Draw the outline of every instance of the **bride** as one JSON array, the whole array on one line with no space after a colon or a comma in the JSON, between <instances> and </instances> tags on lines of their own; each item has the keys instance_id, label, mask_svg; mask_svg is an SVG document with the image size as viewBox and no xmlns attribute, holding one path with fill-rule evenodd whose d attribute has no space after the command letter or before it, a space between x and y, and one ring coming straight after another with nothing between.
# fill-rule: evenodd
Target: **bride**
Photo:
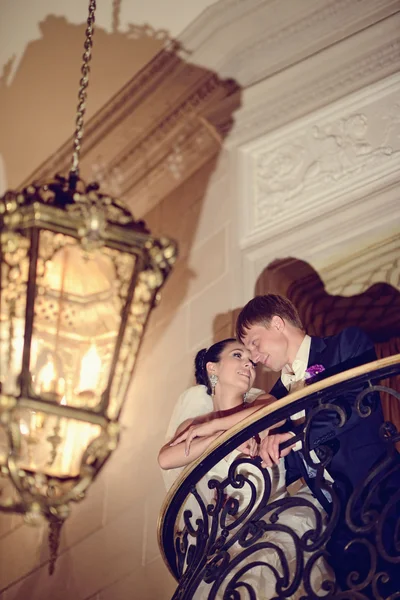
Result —
<instances>
[{"instance_id":1,"label":"bride","mask_svg":"<svg viewBox=\"0 0 400 600\"><path fill-rule=\"evenodd\" d=\"M187 596L200 600L210 597L222 599L229 581L234 582L237 595L228 597L242 598L248 597L266 600L275 597L299 599L306 594L299 565L307 562L311 555L305 539L311 540L313 531L316 537L321 534L321 521L324 517L323 510L307 486L300 487L291 501L285 485L285 468L283 456L291 452L291 447L276 455L275 451L269 456L265 453L266 444L260 449L260 436L254 436L210 469L205 479L198 487L206 505L211 503L218 504L218 498L231 507L229 514L232 521L228 528L224 520L225 530L234 531L235 523L242 524L245 515L250 522L254 517L258 532L257 542L253 546L237 536L232 544L226 544L222 549L229 547L227 575L224 579L204 576L193 595ZM276 400L272 396L251 388L255 378L255 367L246 348L235 339L226 339L198 352L195 361L195 376L197 385L184 393L184 402L178 404L170 423L169 432L173 437L159 451L159 465L175 478L183 468L199 457L219 435L256 411ZM314 594L321 590L323 581L332 578L323 558L315 556L309 579ZM240 589L246 589L250 596L240 596ZM268 431L260 433L264 440L268 439ZM255 458L260 452L264 461ZM237 485L238 476L245 481ZM218 553L211 560L219 561Z\"/></svg>"}]
</instances>

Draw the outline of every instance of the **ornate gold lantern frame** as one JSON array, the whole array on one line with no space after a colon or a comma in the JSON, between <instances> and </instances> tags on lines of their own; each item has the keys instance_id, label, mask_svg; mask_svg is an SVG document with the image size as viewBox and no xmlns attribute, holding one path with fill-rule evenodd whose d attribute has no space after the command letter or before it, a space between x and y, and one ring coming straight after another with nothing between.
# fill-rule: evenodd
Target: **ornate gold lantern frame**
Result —
<instances>
[{"instance_id":1,"label":"ornate gold lantern frame","mask_svg":"<svg viewBox=\"0 0 400 600\"><path fill-rule=\"evenodd\" d=\"M136 221L120 201L100 192L97 183L86 185L79 177L79 162L96 2L91 0L85 42L72 166L68 177L56 176L52 181L32 184L20 191L8 191L0 200L0 471L3 490L0 510L25 514L26 520L34 522L42 515L51 523L52 571L57 548L59 527L68 515L70 502L82 499L88 487L118 443L119 431L118 420L131 378L137 354L150 313L159 298L159 292L176 259L176 244L167 238L152 238L143 221Z\"/></svg>"}]
</instances>

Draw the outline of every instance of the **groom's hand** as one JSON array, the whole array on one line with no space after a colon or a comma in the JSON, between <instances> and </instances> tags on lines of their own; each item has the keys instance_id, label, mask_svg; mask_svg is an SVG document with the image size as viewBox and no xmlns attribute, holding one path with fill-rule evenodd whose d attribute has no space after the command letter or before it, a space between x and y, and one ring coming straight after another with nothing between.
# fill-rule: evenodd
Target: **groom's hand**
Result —
<instances>
[{"instance_id":1,"label":"groom's hand","mask_svg":"<svg viewBox=\"0 0 400 600\"><path fill-rule=\"evenodd\" d=\"M259 450L259 454L262 459L262 467L272 467L274 463L278 464L281 457L288 455L295 445L290 446L281 451L279 449L279 445L293 437L292 433L289 432L285 433L281 433L268 435L262 439Z\"/></svg>"},{"instance_id":2,"label":"groom's hand","mask_svg":"<svg viewBox=\"0 0 400 600\"><path fill-rule=\"evenodd\" d=\"M259 438L260 437L256 436L245 442L238 447L237 450L242 453L251 457L251 458L255 458L259 453Z\"/></svg>"}]
</instances>

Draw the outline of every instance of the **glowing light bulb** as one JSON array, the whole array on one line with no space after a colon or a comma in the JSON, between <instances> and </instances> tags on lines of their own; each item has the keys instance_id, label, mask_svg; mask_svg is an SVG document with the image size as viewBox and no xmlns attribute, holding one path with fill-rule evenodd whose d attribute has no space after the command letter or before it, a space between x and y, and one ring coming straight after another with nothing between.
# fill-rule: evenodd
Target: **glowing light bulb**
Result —
<instances>
[{"instance_id":1,"label":"glowing light bulb","mask_svg":"<svg viewBox=\"0 0 400 600\"><path fill-rule=\"evenodd\" d=\"M22 421L20 423L20 430L22 435L28 435L29 433L29 429L26 423Z\"/></svg>"},{"instance_id":2,"label":"glowing light bulb","mask_svg":"<svg viewBox=\"0 0 400 600\"><path fill-rule=\"evenodd\" d=\"M46 364L40 371L37 378L37 385L41 392L50 392L54 387L56 376L56 374L53 360L49 358L49 360Z\"/></svg>"},{"instance_id":3,"label":"glowing light bulb","mask_svg":"<svg viewBox=\"0 0 400 600\"><path fill-rule=\"evenodd\" d=\"M97 387L102 365L100 357L94 344L91 344L89 349L82 358L80 370L80 375L78 387L78 392L89 391L95 391Z\"/></svg>"}]
</instances>

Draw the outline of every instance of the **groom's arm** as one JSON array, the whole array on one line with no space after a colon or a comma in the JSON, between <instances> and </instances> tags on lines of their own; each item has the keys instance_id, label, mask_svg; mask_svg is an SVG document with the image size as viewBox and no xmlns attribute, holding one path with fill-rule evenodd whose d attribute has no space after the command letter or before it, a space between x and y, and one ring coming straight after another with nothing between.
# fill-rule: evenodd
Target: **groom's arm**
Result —
<instances>
[{"instance_id":1,"label":"groom's arm","mask_svg":"<svg viewBox=\"0 0 400 600\"><path fill-rule=\"evenodd\" d=\"M314 383L320 381L337 374L351 369L377 360L375 349L372 341L366 333L361 329L357 327L349 327L342 332L338 337L338 342L336 351L337 357L335 363L327 368L322 372L315 376L310 383Z\"/></svg>"},{"instance_id":2,"label":"groom's arm","mask_svg":"<svg viewBox=\"0 0 400 600\"><path fill-rule=\"evenodd\" d=\"M310 450L335 437L341 436L360 424L361 418L356 409L355 402L359 393L365 388L367 384L353 386L350 381L347 390L331 400L330 403L337 406L339 410L332 409L323 411L312 420L310 435ZM376 353L372 342L367 334L357 327L349 327L339 336L337 349L338 363L324 371L313 379L313 383L327 378L333 375L376 360ZM370 405L373 410L381 411L379 394L375 393L365 399L365 403ZM290 428L297 438L302 437L304 429L304 424ZM343 426L339 428L340 420L340 410L346 415L346 421Z\"/></svg>"}]
</instances>

